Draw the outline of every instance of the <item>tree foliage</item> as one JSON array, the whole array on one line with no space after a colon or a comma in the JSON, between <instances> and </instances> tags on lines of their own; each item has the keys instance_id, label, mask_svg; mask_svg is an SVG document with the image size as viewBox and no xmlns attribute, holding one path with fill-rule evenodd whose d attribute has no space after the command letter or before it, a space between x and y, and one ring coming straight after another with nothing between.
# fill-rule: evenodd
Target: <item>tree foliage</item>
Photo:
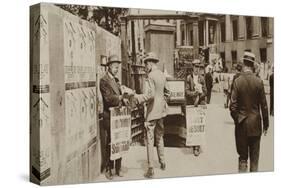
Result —
<instances>
[{"instance_id":1,"label":"tree foliage","mask_svg":"<svg viewBox=\"0 0 281 188\"><path fill-rule=\"evenodd\" d=\"M125 8L105 7L95 6L75 5L56 5L63 9L81 18L91 22L96 22L99 26L112 33L118 36L120 35L121 29L121 16L125 16L129 9Z\"/></svg>"}]
</instances>

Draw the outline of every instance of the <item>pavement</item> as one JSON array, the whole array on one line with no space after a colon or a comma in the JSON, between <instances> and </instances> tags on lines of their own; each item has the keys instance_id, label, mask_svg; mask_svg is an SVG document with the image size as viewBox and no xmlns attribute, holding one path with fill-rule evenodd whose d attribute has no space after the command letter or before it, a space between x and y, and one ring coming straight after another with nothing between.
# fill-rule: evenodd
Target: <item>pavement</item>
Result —
<instances>
[{"instance_id":1,"label":"pavement","mask_svg":"<svg viewBox=\"0 0 281 188\"><path fill-rule=\"evenodd\" d=\"M194 156L190 148L165 147L165 158L167 167L165 171L161 170L157 158L156 148L154 154L155 174L154 178L182 177L183 176L211 175L218 174L229 174L238 172L238 156L236 151L234 135L234 124L229 112L229 110L224 108L224 98L222 93L218 92L212 93L211 103L207 107L206 143L206 144L202 146L202 153L197 157ZM114 181L144 179L144 174L147 168L147 160L146 147L142 146L131 146L129 153L124 156L122 162L122 168L124 172L124 177L114 177ZM270 115L270 127L267 136L262 136L261 143L260 152L259 171L273 171L274 167L273 151L274 147L273 140L274 142L274 137L273 117ZM95 181L107 181L103 173ZM269 96L267 96L268 102L269 105Z\"/></svg>"}]
</instances>

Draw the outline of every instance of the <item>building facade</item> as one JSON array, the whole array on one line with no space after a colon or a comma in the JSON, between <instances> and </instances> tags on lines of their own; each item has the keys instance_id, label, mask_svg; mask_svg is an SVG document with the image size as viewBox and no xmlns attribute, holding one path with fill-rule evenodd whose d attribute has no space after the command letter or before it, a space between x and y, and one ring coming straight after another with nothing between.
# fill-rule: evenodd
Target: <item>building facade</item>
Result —
<instances>
[{"instance_id":1,"label":"building facade","mask_svg":"<svg viewBox=\"0 0 281 188\"><path fill-rule=\"evenodd\" d=\"M223 15L207 14L198 14L197 19L190 19L179 21L177 23L177 46L187 45L188 46L194 46L198 45L203 48L209 47L211 53L219 53L223 61L224 66L231 68L236 63L240 61L244 51L250 51L254 53L258 62L273 64L274 59L273 54L273 18L264 17L246 16Z\"/></svg>"},{"instance_id":2,"label":"building facade","mask_svg":"<svg viewBox=\"0 0 281 188\"><path fill-rule=\"evenodd\" d=\"M133 60L136 64L138 57L144 56L144 53L152 50L156 52L163 63L159 66L161 70L167 70L169 74L174 75L173 63L174 51L179 48L184 47L192 47L194 52L194 58L199 58L199 49L209 49L209 54L217 54L222 58L223 66L229 70L233 69L234 65L241 61L244 51L252 51L256 56L257 62L262 62L270 66L274 63L273 46L273 39L274 35L273 30L273 18L267 17L246 16L215 14L166 11L135 9L130 9L128 16L136 16L137 18L131 19L127 19L124 26L125 36L124 40L126 43L126 52Z\"/></svg>"}]
</instances>

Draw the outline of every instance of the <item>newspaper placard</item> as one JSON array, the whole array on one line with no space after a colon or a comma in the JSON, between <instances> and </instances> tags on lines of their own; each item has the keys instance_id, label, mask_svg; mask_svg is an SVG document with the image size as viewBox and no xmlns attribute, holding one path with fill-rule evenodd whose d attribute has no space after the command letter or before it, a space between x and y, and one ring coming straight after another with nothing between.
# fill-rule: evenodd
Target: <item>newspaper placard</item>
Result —
<instances>
[{"instance_id":1,"label":"newspaper placard","mask_svg":"<svg viewBox=\"0 0 281 188\"><path fill-rule=\"evenodd\" d=\"M111 160L115 160L119 158L124 154L129 151L131 139L131 112L130 108L124 107L113 107L111 108L110 109L110 113L111 141L111 154L110 158Z\"/></svg>"},{"instance_id":2,"label":"newspaper placard","mask_svg":"<svg viewBox=\"0 0 281 188\"><path fill-rule=\"evenodd\" d=\"M203 145L205 142L206 114L207 107L204 105L196 107L192 106L186 106L186 145L189 146Z\"/></svg>"},{"instance_id":3,"label":"newspaper placard","mask_svg":"<svg viewBox=\"0 0 281 188\"><path fill-rule=\"evenodd\" d=\"M168 86L170 88L168 88L170 92L170 97L168 102L171 103L184 102L185 100L185 85L184 80L167 80Z\"/></svg>"}]
</instances>

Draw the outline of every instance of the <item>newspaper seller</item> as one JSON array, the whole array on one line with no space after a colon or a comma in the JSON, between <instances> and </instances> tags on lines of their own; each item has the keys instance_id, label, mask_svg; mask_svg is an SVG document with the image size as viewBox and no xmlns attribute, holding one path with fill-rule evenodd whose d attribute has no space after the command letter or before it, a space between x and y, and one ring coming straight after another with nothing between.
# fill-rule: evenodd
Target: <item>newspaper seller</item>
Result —
<instances>
[{"instance_id":1,"label":"newspaper seller","mask_svg":"<svg viewBox=\"0 0 281 188\"><path fill-rule=\"evenodd\" d=\"M124 105L128 105L128 99L129 97L127 93L122 95L121 88L118 78L116 78L119 68L119 66L121 62L117 56L113 55L108 58L107 64L108 70L105 75L101 78L100 83L100 90L102 95L104 107L104 111L103 116L104 118L102 127L105 131L105 142L106 147L105 166L106 170L105 175L107 179L111 180L113 179L113 175L112 170L114 167L114 161L110 160L110 145L111 141L110 132L110 113L109 108L111 107L115 107ZM122 158L118 158L120 159L115 160L115 169L116 175L122 177L123 175L121 168L121 162Z\"/></svg>"},{"instance_id":2,"label":"newspaper seller","mask_svg":"<svg viewBox=\"0 0 281 188\"><path fill-rule=\"evenodd\" d=\"M205 65L201 64L199 60L196 59L193 61L193 65L189 65L189 66L193 66L193 71L191 68L191 73L187 75L186 80L185 90L186 96L186 105L193 105L196 107L199 105L206 105L206 95L207 91L206 88L204 75L203 77L200 73L200 71L201 67ZM193 146L193 152L195 156L198 156L200 153L200 146Z\"/></svg>"},{"instance_id":3,"label":"newspaper seller","mask_svg":"<svg viewBox=\"0 0 281 188\"><path fill-rule=\"evenodd\" d=\"M160 163L160 168L165 171L166 165L164 155L164 143L163 139L164 131L163 119L167 114L168 106L166 100L168 96L169 98L170 93L168 89L166 78L163 72L159 70L156 64L160 61L157 56L151 51L144 59L144 61L148 75L146 92L144 94L136 95L134 96L140 104L147 102L147 111L145 123L147 144L148 169L144 176L147 178L153 178L154 174L153 163L154 136L157 149L158 158Z\"/></svg>"}]
</instances>

